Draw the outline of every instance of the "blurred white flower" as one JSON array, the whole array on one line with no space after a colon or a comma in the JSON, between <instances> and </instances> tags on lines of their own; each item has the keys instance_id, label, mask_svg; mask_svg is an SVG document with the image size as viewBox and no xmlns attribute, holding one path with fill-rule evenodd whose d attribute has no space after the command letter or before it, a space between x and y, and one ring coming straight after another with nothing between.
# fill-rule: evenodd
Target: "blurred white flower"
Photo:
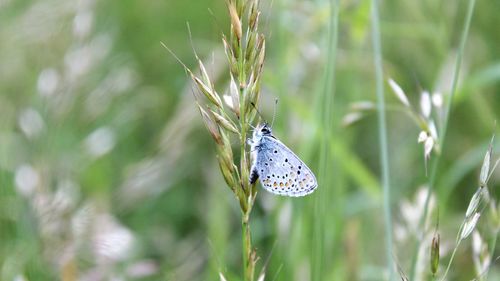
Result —
<instances>
[{"instance_id":1,"label":"blurred white flower","mask_svg":"<svg viewBox=\"0 0 500 281\"><path fill-rule=\"evenodd\" d=\"M93 12L85 9L86 10L82 10L78 11L73 20L73 34L78 38L84 38L89 35L89 34L92 29L93 21Z\"/></svg>"},{"instance_id":2,"label":"blurred white flower","mask_svg":"<svg viewBox=\"0 0 500 281\"><path fill-rule=\"evenodd\" d=\"M83 241L85 236L88 232L90 228L91 220L92 216L93 216L95 211L95 207L90 203L86 203L86 204L76 211L75 212L71 219L71 227L73 236L76 242L78 243Z\"/></svg>"},{"instance_id":3,"label":"blurred white flower","mask_svg":"<svg viewBox=\"0 0 500 281\"><path fill-rule=\"evenodd\" d=\"M437 108L441 108L443 104L443 97L442 93L438 92L434 92L432 96L432 101L433 105Z\"/></svg>"},{"instance_id":4,"label":"blurred white flower","mask_svg":"<svg viewBox=\"0 0 500 281\"><path fill-rule=\"evenodd\" d=\"M38 172L33 167L28 164L23 164L16 169L15 176L16 190L22 195L27 197L31 195L40 181L40 177Z\"/></svg>"},{"instance_id":5,"label":"blurred white flower","mask_svg":"<svg viewBox=\"0 0 500 281\"><path fill-rule=\"evenodd\" d=\"M26 281L27 279L22 275L18 275L14 277L13 281Z\"/></svg>"},{"instance_id":6,"label":"blurred white flower","mask_svg":"<svg viewBox=\"0 0 500 281\"><path fill-rule=\"evenodd\" d=\"M106 154L112 150L115 145L116 140L115 139L115 133L111 128L107 127L100 127L89 135L84 142L85 147L88 153L92 156L96 158Z\"/></svg>"},{"instance_id":7,"label":"blurred white flower","mask_svg":"<svg viewBox=\"0 0 500 281\"><path fill-rule=\"evenodd\" d=\"M428 159L433 148L434 144L435 143L433 138L427 138L424 144L424 155L426 159Z\"/></svg>"},{"instance_id":8,"label":"blurred white flower","mask_svg":"<svg viewBox=\"0 0 500 281\"><path fill-rule=\"evenodd\" d=\"M37 89L40 95L46 97L48 97L54 94L59 84L60 78L58 73L55 69L51 68L47 68L47 69L42 70L38 77L37 85Z\"/></svg>"},{"instance_id":9,"label":"blurred white flower","mask_svg":"<svg viewBox=\"0 0 500 281\"><path fill-rule=\"evenodd\" d=\"M484 242L483 242L481 237L478 231L476 229L473 233L472 238L472 247L473 253L479 253Z\"/></svg>"},{"instance_id":10,"label":"blurred white flower","mask_svg":"<svg viewBox=\"0 0 500 281\"><path fill-rule=\"evenodd\" d=\"M369 101L358 101L360 102L355 102L351 104L350 109L351 107L351 110L361 111L366 110L370 110L375 109L375 105L373 102Z\"/></svg>"},{"instance_id":11,"label":"blurred white flower","mask_svg":"<svg viewBox=\"0 0 500 281\"><path fill-rule=\"evenodd\" d=\"M477 230L474 230L472 237L472 245L473 259L477 275L480 275L487 271L490 266L491 262L491 256L489 252L487 243L483 239Z\"/></svg>"},{"instance_id":12,"label":"blurred white flower","mask_svg":"<svg viewBox=\"0 0 500 281\"><path fill-rule=\"evenodd\" d=\"M54 207L62 212L72 209L76 204L78 198L79 192L79 187L77 183L69 179L65 179L58 182L56 191L54 195L53 201L54 203Z\"/></svg>"},{"instance_id":13,"label":"blurred white flower","mask_svg":"<svg viewBox=\"0 0 500 281\"><path fill-rule=\"evenodd\" d=\"M404 200L400 205L400 212L403 220L406 226L410 232L414 234L419 231L418 227L421 219L421 217L424 213L424 208L428 190L424 185L418 189L413 201ZM430 210L427 215L430 216L432 211L435 207L435 197L432 193L431 196L428 208Z\"/></svg>"},{"instance_id":14,"label":"blurred white flower","mask_svg":"<svg viewBox=\"0 0 500 281\"><path fill-rule=\"evenodd\" d=\"M420 105L422 113L425 116L423 117L429 118L431 113L432 104L431 103L431 98L429 92L425 91L421 93Z\"/></svg>"},{"instance_id":15,"label":"blurred white flower","mask_svg":"<svg viewBox=\"0 0 500 281\"><path fill-rule=\"evenodd\" d=\"M409 107L410 105L410 104L407 97L402 89L394 80L390 79L388 81L391 88L398 98L405 106Z\"/></svg>"},{"instance_id":16,"label":"blurred white flower","mask_svg":"<svg viewBox=\"0 0 500 281\"><path fill-rule=\"evenodd\" d=\"M117 222L114 217L108 214L102 214L97 217L95 223L96 227L93 239L94 252L97 257L104 260L117 261L121 261L127 258L131 253L135 239L132 232Z\"/></svg>"},{"instance_id":17,"label":"blurred white flower","mask_svg":"<svg viewBox=\"0 0 500 281\"><path fill-rule=\"evenodd\" d=\"M155 261L151 260L144 260L132 264L128 266L126 271L127 275L128 276L133 278L134 279L143 278L154 274L158 272L159 268L157 263Z\"/></svg>"},{"instance_id":18,"label":"blurred white flower","mask_svg":"<svg viewBox=\"0 0 500 281\"><path fill-rule=\"evenodd\" d=\"M426 141L428 137L428 135L426 131L421 131L418 137L418 143L421 143Z\"/></svg>"},{"instance_id":19,"label":"blurred white flower","mask_svg":"<svg viewBox=\"0 0 500 281\"><path fill-rule=\"evenodd\" d=\"M136 82L137 78L137 74L129 67L122 67L116 70L115 70L106 78L106 82L113 93L119 94L128 90L133 87Z\"/></svg>"},{"instance_id":20,"label":"blurred white flower","mask_svg":"<svg viewBox=\"0 0 500 281\"><path fill-rule=\"evenodd\" d=\"M24 134L29 138L33 138L38 136L43 130L45 126L44 122L42 118L38 112L32 108L27 108L20 113L19 118L19 125Z\"/></svg>"},{"instance_id":21,"label":"blurred white flower","mask_svg":"<svg viewBox=\"0 0 500 281\"><path fill-rule=\"evenodd\" d=\"M430 134L435 141L439 140L438 139L438 136L436 126L434 120L430 120L428 124Z\"/></svg>"},{"instance_id":22,"label":"blurred white flower","mask_svg":"<svg viewBox=\"0 0 500 281\"><path fill-rule=\"evenodd\" d=\"M321 53L321 51L317 44L310 42L305 43L307 44L302 44L300 47L301 54L307 61L311 61L311 62L315 61L320 57Z\"/></svg>"},{"instance_id":23,"label":"blurred white flower","mask_svg":"<svg viewBox=\"0 0 500 281\"><path fill-rule=\"evenodd\" d=\"M395 223L394 226L394 234L395 240L401 242L407 239L408 233L407 229L402 225L398 223Z\"/></svg>"},{"instance_id":24,"label":"blurred white flower","mask_svg":"<svg viewBox=\"0 0 500 281\"><path fill-rule=\"evenodd\" d=\"M362 119L364 115L360 112L356 112L358 111L354 112L351 112L345 115L342 120L342 126L346 127L349 126Z\"/></svg>"},{"instance_id":25,"label":"blurred white flower","mask_svg":"<svg viewBox=\"0 0 500 281\"><path fill-rule=\"evenodd\" d=\"M92 38L92 39L89 45L93 59L98 60L100 60L107 56L111 50L113 42L113 39L111 35L106 33L102 33Z\"/></svg>"},{"instance_id":26,"label":"blurred white flower","mask_svg":"<svg viewBox=\"0 0 500 281\"><path fill-rule=\"evenodd\" d=\"M83 46L74 48L66 53L64 59L65 64L66 68L66 72L71 81L77 81L77 78L83 75L88 72L93 62L92 57L91 49L87 46Z\"/></svg>"}]
</instances>

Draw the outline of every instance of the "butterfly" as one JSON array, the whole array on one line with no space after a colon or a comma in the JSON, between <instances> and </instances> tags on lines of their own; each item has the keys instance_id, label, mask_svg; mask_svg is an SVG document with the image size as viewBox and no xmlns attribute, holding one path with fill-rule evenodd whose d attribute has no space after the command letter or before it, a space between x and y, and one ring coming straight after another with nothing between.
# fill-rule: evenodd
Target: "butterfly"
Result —
<instances>
[{"instance_id":1,"label":"butterfly","mask_svg":"<svg viewBox=\"0 0 500 281\"><path fill-rule=\"evenodd\" d=\"M252 139L248 141L251 147L252 159L251 171L249 180L251 184L255 183L259 178L262 185L266 190L272 193L285 196L298 197L307 195L313 192L317 187L317 181L312 171L284 144L272 135L272 131L270 127L266 122L254 128Z\"/></svg>"}]
</instances>

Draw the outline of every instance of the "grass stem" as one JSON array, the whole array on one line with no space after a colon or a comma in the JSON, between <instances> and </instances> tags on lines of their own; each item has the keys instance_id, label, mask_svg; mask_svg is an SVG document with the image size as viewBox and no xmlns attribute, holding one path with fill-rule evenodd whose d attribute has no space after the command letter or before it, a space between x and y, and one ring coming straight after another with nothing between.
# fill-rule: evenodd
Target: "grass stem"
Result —
<instances>
[{"instance_id":1,"label":"grass stem","mask_svg":"<svg viewBox=\"0 0 500 281\"><path fill-rule=\"evenodd\" d=\"M313 232L315 238L312 249L312 280L320 280L322 279L325 262L325 253L324 249L325 241L325 225L321 217L325 213L329 198L327 183L331 183L331 172L333 161L329 151L332 137L333 125L333 113L335 91L334 87L335 75L335 69L337 49L338 27L339 9L338 0L329 0L330 14L330 19L328 27L327 57L322 92L318 95L321 115L320 118L321 130L326 133L321 134L319 169L319 184L325 186L318 191L322 196L316 195L314 213L315 220Z\"/></svg>"},{"instance_id":2,"label":"grass stem","mask_svg":"<svg viewBox=\"0 0 500 281\"><path fill-rule=\"evenodd\" d=\"M460 244L461 240L458 240L458 241L453 251L450 259L447 266L445 271L441 279L440 279L441 281L445 280L445 279L453 261L455 255L458 248Z\"/></svg>"},{"instance_id":3,"label":"grass stem","mask_svg":"<svg viewBox=\"0 0 500 281\"><path fill-rule=\"evenodd\" d=\"M441 148L444 148L445 141L448 125L449 117L454 96L457 89L463 55L471 21L475 5L475 0L470 0L468 5L466 18L461 38L455 66L450 94L448 98L443 121L441 124L440 139ZM419 224L420 229L424 228L428 212L430 199L434 188L438 165L441 155L438 154L432 165L428 186L428 190L424 206L424 211ZM412 260L412 266L410 272L410 277L412 281L415 276L415 270L417 261L418 252L421 242L420 237L416 242L413 259Z\"/></svg>"},{"instance_id":4,"label":"grass stem","mask_svg":"<svg viewBox=\"0 0 500 281\"><path fill-rule=\"evenodd\" d=\"M242 229L243 253L244 281L250 281L254 280L254 270L255 272L254 264L252 256L251 229L250 228L248 216L245 213L242 218Z\"/></svg>"},{"instance_id":5,"label":"grass stem","mask_svg":"<svg viewBox=\"0 0 500 281\"><path fill-rule=\"evenodd\" d=\"M379 142L381 155L380 158L382 170L383 202L384 209L385 231L386 256L387 268L389 275L389 280L393 280L394 276L392 256L392 223L391 214L390 181L389 163L387 133L386 125L385 106L383 83L382 54L381 47L379 23L378 0L372 0L372 38L374 57L377 102L378 118Z\"/></svg>"}]
</instances>

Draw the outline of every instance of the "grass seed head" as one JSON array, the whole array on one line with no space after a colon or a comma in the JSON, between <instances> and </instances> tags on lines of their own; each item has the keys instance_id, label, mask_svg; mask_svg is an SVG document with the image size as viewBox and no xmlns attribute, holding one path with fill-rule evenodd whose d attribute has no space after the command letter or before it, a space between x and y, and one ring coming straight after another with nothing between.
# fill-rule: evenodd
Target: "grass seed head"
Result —
<instances>
[{"instance_id":1,"label":"grass seed head","mask_svg":"<svg viewBox=\"0 0 500 281\"><path fill-rule=\"evenodd\" d=\"M263 64L264 64L265 52L265 39L263 34L260 34L257 41L257 45L258 61L258 65L259 69L262 68Z\"/></svg>"},{"instance_id":2,"label":"grass seed head","mask_svg":"<svg viewBox=\"0 0 500 281\"><path fill-rule=\"evenodd\" d=\"M440 242L440 237L439 233L435 233L432 239L431 246L430 266L432 275L434 276L437 272L439 264L440 252L439 254Z\"/></svg>"},{"instance_id":3,"label":"grass seed head","mask_svg":"<svg viewBox=\"0 0 500 281\"><path fill-rule=\"evenodd\" d=\"M229 119L227 119L221 115L216 112L212 110L210 110L210 112L214 118L214 119L217 123L219 125L226 130L236 134L240 134L239 133L237 129Z\"/></svg>"},{"instance_id":4,"label":"grass seed head","mask_svg":"<svg viewBox=\"0 0 500 281\"><path fill-rule=\"evenodd\" d=\"M488 249L488 245L481 236L479 232L475 230L472 235L472 256L476 273L479 274L486 272L491 263L491 256Z\"/></svg>"},{"instance_id":5,"label":"grass seed head","mask_svg":"<svg viewBox=\"0 0 500 281\"><path fill-rule=\"evenodd\" d=\"M228 170L232 173L234 172L233 165L234 160L230 140L228 136L224 131L220 131L220 133L222 141L222 145L220 145L221 150L219 154L223 159L224 160Z\"/></svg>"},{"instance_id":6,"label":"grass seed head","mask_svg":"<svg viewBox=\"0 0 500 281\"><path fill-rule=\"evenodd\" d=\"M220 134L216 123L208 113L198 104L197 105L199 110L202 116L203 121L207 129L212 136L216 143L220 145L222 142L221 134Z\"/></svg>"},{"instance_id":7,"label":"grass seed head","mask_svg":"<svg viewBox=\"0 0 500 281\"><path fill-rule=\"evenodd\" d=\"M426 141L429 136L428 135L426 131L422 131L419 133L418 140L417 138L418 143L422 143Z\"/></svg>"},{"instance_id":8,"label":"grass seed head","mask_svg":"<svg viewBox=\"0 0 500 281\"><path fill-rule=\"evenodd\" d=\"M227 281L223 274L221 273L223 272L219 272L219 275L220 281Z\"/></svg>"},{"instance_id":9,"label":"grass seed head","mask_svg":"<svg viewBox=\"0 0 500 281\"><path fill-rule=\"evenodd\" d=\"M432 102L434 106L435 107L439 109L442 108L443 104L443 96L441 92L436 92L432 94Z\"/></svg>"},{"instance_id":10,"label":"grass seed head","mask_svg":"<svg viewBox=\"0 0 500 281\"><path fill-rule=\"evenodd\" d=\"M388 81L390 86L398 99L407 107L410 107L410 104L408 99L401 87L392 79L389 79Z\"/></svg>"},{"instance_id":11,"label":"grass seed head","mask_svg":"<svg viewBox=\"0 0 500 281\"><path fill-rule=\"evenodd\" d=\"M232 2L228 3L228 7L230 15L231 25L232 29L232 33L236 36L236 40L240 42L242 35L242 26L240 17L237 11L237 8L235 3L230 3Z\"/></svg>"},{"instance_id":12,"label":"grass seed head","mask_svg":"<svg viewBox=\"0 0 500 281\"><path fill-rule=\"evenodd\" d=\"M260 15L260 11L258 9L259 2L258 0L254 0L251 5L249 12L248 20L248 24L250 31L254 32L257 30L258 24L258 19Z\"/></svg>"},{"instance_id":13,"label":"grass seed head","mask_svg":"<svg viewBox=\"0 0 500 281\"><path fill-rule=\"evenodd\" d=\"M234 77L238 77L239 73L239 70L237 62L237 58L230 45L227 40L225 36L222 37L223 41L224 49L228 62L230 68L230 72Z\"/></svg>"},{"instance_id":14,"label":"grass seed head","mask_svg":"<svg viewBox=\"0 0 500 281\"><path fill-rule=\"evenodd\" d=\"M429 118L431 113L432 106L431 102L431 98L429 92L425 91L424 90L421 94L420 105L422 114L423 114L425 118Z\"/></svg>"},{"instance_id":15,"label":"grass seed head","mask_svg":"<svg viewBox=\"0 0 500 281\"><path fill-rule=\"evenodd\" d=\"M222 109L222 103L219 96L216 92L211 86L206 84L199 78L195 76L191 72L191 77L200 91L201 92L206 96L209 101L217 107L221 109Z\"/></svg>"},{"instance_id":16,"label":"grass seed head","mask_svg":"<svg viewBox=\"0 0 500 281\"><path fill-rule=\"evenodd\" d=\"M256 51L256 47L255 49L258 34L256 33L249 33L248 36L246 47L245 59L248 61L247 68L251 68L254 63L255 59L254 53L255 55Z\"/></svg>"},{"instance_id":17,"label":"grass seed head","mask_svg":"<svg viewBox=\"0 0 500 281\"><path fill-rule=\"evenodd\" d=\"M235 184L232 173L230 171L228 167L227 167L223 158L219 156L217 156L218 163L224 179L227 185L234 191L233 189L235 185Z\"/></svg>"},{"instance_id":18,"label":"grass seed head","mask_svg":"<svg viewBox=\"0 0 500 281\"><path fill-rule=\"evenodd\" d=\"M345 115L342 120L342 125L343 127L347 127L352 125L360 120L364 117L363 113L356 111L355 112L351 112Z\"/></svg>"},{"instance_id":19,"label":"grass seed head","mask_svg":"<svg viewBox=\"0 0 500 281\"><path fill-rule=\"evenodd\" d=\"M212 88L213 88L213 84L212 84L209 76L204 65L200 59L198 59L199 68L201 72L203 81L206 85L208 85Z\"/></svg>"},{"instance_id":20,"label":"grass seed head","mask_svg":"<svg viewBox=\"0 0 500 281\"><path fill-rule=\"evenodd\" d=\"M482 200L483 196L483 187L479 187L477 191L475 192L470 201L466 213L466 218L471 216L473 213L477 212L479 206Z\"/></svg>"},{"instance_id":21,"label":"grass seed head","mask_svg":"<svg viewBox=\"0 0 500 281\"><path fill-rule=\"evenodd\" d=\"M494 136L493 136L490 143L487 151L485 155L481 169L479 181L481 186L486 186L490 171L491 164L492 146L494 140Z\"/></svg>"},{"instance_id":22,"label":"grass seed head","mask_svg":"<svg viewBox=\"0 0 500 281\"><path fill-rule=\"evenodd\" d=\"M369 101L358 101L360 102L355 102L350 105L350 109L354 111L360 111L371 110L375 109L375 105L373 102Z\"/></svg>"},{"instance_id":23,"label":"grass seed head","mask_svg":"<svg viewBox=\"0 0 500 281\"><path fill-rule=\"evenodd\" d=\"M240 105L240 100L238 87L232 74L231 73L230 88L230 93L233 105L232 109L233 111L239 119L240 114L239 103Z\"/></svg>"},{"instance_id":24,"label":"grass seed head","mask_svg":"<svg viewBox=\"0 0 500 281\"><path fill-rule=\"evenodd\" d=\"M467 238L472 232L475 228L475 226L476 226L481 214L479 212L475 212L471 217L467 217L463 224L462 229L460 235L460 240L463 240Z\"/></svg>"}]
</instances>

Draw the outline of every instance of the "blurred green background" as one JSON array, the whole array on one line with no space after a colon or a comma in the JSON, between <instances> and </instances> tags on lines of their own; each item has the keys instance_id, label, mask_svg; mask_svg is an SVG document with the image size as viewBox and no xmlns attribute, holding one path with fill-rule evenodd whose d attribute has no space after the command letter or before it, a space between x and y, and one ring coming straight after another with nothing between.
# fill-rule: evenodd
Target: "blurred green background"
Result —
<instances>
[{"instance_id":1,"label":"blurred green background","mask_svg":"<svg viewBox=\"0 0 500 281\"><path fill-rule=\"evenodd\" d=\"M228 71L221 43L221 33L229 30L228 14L223 0L190 1L0 0L0 280L219 280L220 271L230 281L241 277L241 239L240 212L236 201L220 176L213 144L198 115L189 80L180 64L159 44L164 41L188 66L196 67L194 48L207 67L221 93L226 93ZM254 244L260 257L258 270L265 265L266 280L310 280L313 267L318 280L383 280L386 273L376 114L363 111L363 118L347 128L340 125L354 102L375 101L369 1L340 1L338 44L333 88L335 93L330 181L306 198L283 198L260 191L251 220ZM477 186L478 173L500 109L500 16L500 1L477 1L465 50L460 82L451 111L448 133L437 174L431 225L436 223L438 208L441 237L442 273L469 201ZM319 158L317 142L319 94L324 88L330 15L328 1L261 1L261 29L268 40L260 109L265 117L271 119L275 97L279 99L273 132L317 171ZM390 77L399 83L417 109L422 90L449 94L468 1L391 1L382 1L381 16L384 80ZM409 272L416 238L422 239L416 280L428 280L428 249L433 227L424 232L416 227L422 212L426 181L422 144L417 144L419 129L403 112L390 110L388 116L395 257L404 272ZM476 276L470 238L460 246L448 280L470 280ZM487 219L479 222L479 230L487 242L492 238ZM500 269L495 259L490 269L489 280L500 280ZM389 107L401 105L386 84L386 99ZM490 182L490 191L494 196L500 175L496 172ZM192 36L191 44L186 23L190 25ZM496 259L499 251L489 254Z\"/></svg>"}]
</instances>

